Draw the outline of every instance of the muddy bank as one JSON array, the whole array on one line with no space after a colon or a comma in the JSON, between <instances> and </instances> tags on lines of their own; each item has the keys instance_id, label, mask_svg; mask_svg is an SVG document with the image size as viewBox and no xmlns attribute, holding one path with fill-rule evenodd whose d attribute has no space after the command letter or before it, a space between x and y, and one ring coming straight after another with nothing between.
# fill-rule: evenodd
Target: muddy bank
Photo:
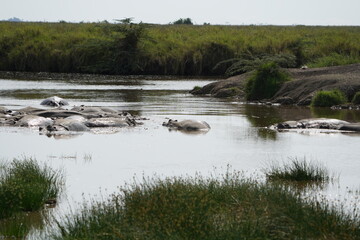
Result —
<instances>
[{"instance_id":1,"label":"muddy bank","mask_svg":"<svg viewBox=\"0 0 360 240\"><path fill-rule=\"evenodd\" d=\"M290 75L292 80L285 83L270 101L272 102L286 104L309 105L316 92L320 90L326 90L339 89L345 93L349 100L350 100L357 91L360 91L360 64L352 64L352 65L329 67L323 68L301 69L287 69ZM198 95L204 94L208 94L215 97L236 97L244 100L245 94L244 90L246 82L251 73L247 73L209 84L190 93ZM230 95L221 94L219 93L235 88L239 89L238 94L232 96Z\"/></svg>"}]
</instances>

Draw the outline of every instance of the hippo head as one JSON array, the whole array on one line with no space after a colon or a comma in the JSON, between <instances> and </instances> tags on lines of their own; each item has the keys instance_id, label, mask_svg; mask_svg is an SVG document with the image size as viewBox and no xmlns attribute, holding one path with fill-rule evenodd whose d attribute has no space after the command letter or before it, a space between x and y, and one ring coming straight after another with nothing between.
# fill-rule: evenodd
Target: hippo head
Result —
<instances>
[{"instance_id":1,"label":"hippo head","mask_svg":"<svg viewBox=\"0 0 360 240\"><path fill-rule=\"evenodd\" d=\"M175 127L175 123L179 122L176 120L169 119L168 122L163 122L162 126L171 127Z\"/></svg>"},{"instance_id":2,"label":"hippo head","mask_svg":"<svg viewBox=\"0 0 360 240\"><path fill-rule=\"evenodd\" d=\"M55 96L48 98L42 101L40 104L43 105L56 107L68 105L69 103L65 100L59 97Z\"/></svg>"}]
</instances>

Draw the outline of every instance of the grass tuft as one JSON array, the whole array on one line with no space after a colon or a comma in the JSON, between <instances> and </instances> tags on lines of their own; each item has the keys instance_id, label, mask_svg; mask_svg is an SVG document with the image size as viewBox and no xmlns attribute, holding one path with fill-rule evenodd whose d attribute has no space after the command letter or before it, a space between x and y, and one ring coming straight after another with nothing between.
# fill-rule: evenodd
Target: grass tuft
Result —
<instances>
[{"instance_id":1,"label":"grass tuft","mask_svg":"<svg viewBox=\"0 0 360 240\"><path fill-rule=\"evenodd\" d=\"M324 183L329 181L330 177L327 169L319 165L309 162L304 159L300 160L296 159L292 159L290 163L285 164L281 167L275 166L270 167L270 170L265 170L265 173L268 180L292 181L295 182L311 182Z\"/></svg>"},{"instance_id":2,"label":"grass tuft","mask_svg":"<svg viewBox=\"0 0 360 240\"><path fill-rule=\"evenodd\" d=\"M7 165L2 166L2 170L0 176L0 220L11 216L19 212L28 211L36 211L41 209L47 200L53 199L57 198L63 185L63 179L59 171L55 171L47 166L41 166L34 160L30 158L26 158L21 160L15 159Z\"/></svg>"}]
</instances>

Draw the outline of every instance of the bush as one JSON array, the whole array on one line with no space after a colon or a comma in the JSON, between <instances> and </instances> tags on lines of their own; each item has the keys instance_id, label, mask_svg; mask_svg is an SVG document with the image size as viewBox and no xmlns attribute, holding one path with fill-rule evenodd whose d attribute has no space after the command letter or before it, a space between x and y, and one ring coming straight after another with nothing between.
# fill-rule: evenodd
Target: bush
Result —
<instances>
[{"instance_id":1,"label":"bush","mask_svg":"<svg viewBox=\"0 0 360 240\"><path fill-rule=\"evenodd\" d=\"M193 25L192 20L189 18L184 18L186 19L181 18L177 20L172 23L176 25L180 24Z\"/></svg>"},{"instance_id":2,"label":"bush","mask_svg":"<svg viewBox=\"0 0 360 240\"><path fill-rule=\"evenodd\" d=\"M282 84L290 79L287 73L281 70L279 66L274 62L270 62L260 66L246 84L246 88L247 100L256 100L269 99L274 96L274 95L280 88Z\"/></svg>"},{"instance_id":3,"label":"bush","mask_svg":"<svg viewBox=\"0 0 360 240\"><path fill-rule=\"evenodd\" d=\"M353 98L352 101L353 104L358 105L360 104L360 92L356 92L356 93Z\"/></svg>"},{"instance_id":4,"label":"bush","mask_svg":"<svg viewBox=\"0 0 360 240\"><path fill-rule=\"evenodd\" d=\"M0 219L6 218L18 212L25 211L35 211L40 209L43 207L47 200L54 199L57 197L61 189L63 182L60 173L53 170L46 166L42 167L33 159L26 159L20 160L14 159L9 166L3 166L0 176Z\"/></svg>"},{"instance_id":5,"label":"bush","mask_svg":"<svg viewBox=\"0 0 360 240\"><path fill-rule=\"evenodd\" d=\"M346 95L345 97L344 93L339 90L333 90L329 91L320 91L316 93L311 102L311 106L318 107L330 107L335 105L342 104L347 102Z\"/></svg>"}]
</instances>

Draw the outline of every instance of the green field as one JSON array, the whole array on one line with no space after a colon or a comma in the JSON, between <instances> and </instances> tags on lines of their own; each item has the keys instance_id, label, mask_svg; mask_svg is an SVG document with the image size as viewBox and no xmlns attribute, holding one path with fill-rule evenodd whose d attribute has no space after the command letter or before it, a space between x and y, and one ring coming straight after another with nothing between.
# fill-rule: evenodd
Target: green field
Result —
<instances>
[{"instance_id":1,"label":"green field","mask_svg":"<svg viewBox=\"0 0 360 240\"><path fill-rule=\"evenodd\" d=\"M315 26L253 26L169 25L87 23L20 23L0 22L0 70L7 71L77 72L82 73L119 74L195 75L223 75L228 68L235 62L258 59L267 56L282 54L293 56L295 60L294 67L299 67L305 64L311 67L333 66L360 62L360 27L342 26L337 27ZM219 62L235 58L235 61L229 61L214 68Z\"/></svg>"}]
</instances>

